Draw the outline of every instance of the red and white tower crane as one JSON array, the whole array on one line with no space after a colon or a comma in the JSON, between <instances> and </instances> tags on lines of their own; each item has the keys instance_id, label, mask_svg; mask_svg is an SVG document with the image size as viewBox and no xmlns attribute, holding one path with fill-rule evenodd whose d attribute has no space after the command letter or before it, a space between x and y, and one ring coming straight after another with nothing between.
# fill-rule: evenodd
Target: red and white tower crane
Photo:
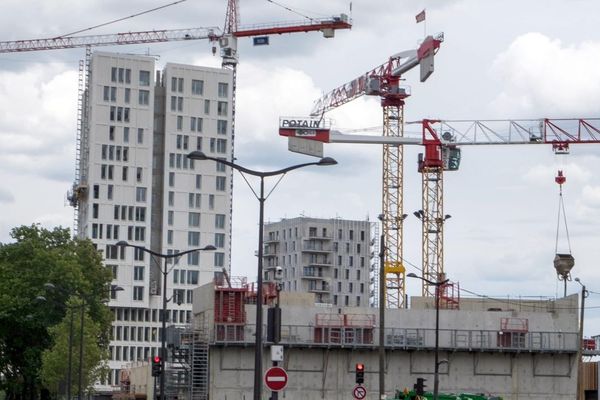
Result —
<instances>
[{"instance_id":1,"label":"red and white tower crane","mask_svg":"<svg viewBox=\"0 0 600 400\"><path fill-rule=\"evenodd\" d=\"M85 89L88 83L89 61L91 54L91 47L153 43L193 40L207 40L213 44L212 51L216 54L216 42L221 47L222 66L232 70L232 99L231 110L232 114L231 133L231 159L234 159L234 151L236 104L236 73L238 60L237 39L243 37L263 37L278 34L321 31L326 38L332 38L337 29L351 29L352 23L346 13L328 18L310 18L305 22L285 23L269 23L247 26L239 26L239 0L228 0L224 27L222 31L216 27L167 30L158 30L96 35L62 36L52 38L32 39L12 41L0 41L0 53L9 53L78 48L86 47L86 60L81 62L79 68L79 87L76 159L76 176L72 191L68 195L68 199L75 209L75 230L77 230L78 196L83 195L87 177L81 173L80 164L84 163L87 152L87 113L82 105L90 103L84 97L88 93ZM232 186L234 179L230 179ZM263 44L269 43L263 40Z\"/></svg>"},{"instance_id":2,"label":"red and white tower crane","mask_svg":"<svg viewBox=\"0 0 600 400\"><path fill-rule=\"evenodd\" d=\"M280 134L284 136L295 137L326 143L369 143L393 146L404 145L424 145L424 153L419 155L418 170L422 175L422 200L423 208L416 213L422 222L422 275L433 281L438 281L443 273L443 239L444 223L448 216L443 213L443 172L458 170L461 158L460 146L503 145L551 145L555 154L568 154L571 144L600 144L600 118L557 119L543 118L539 119L474 120L425 120L414 122L422 126L421 137L379 137L367 135L349 135L333 130L321 122L312 127L299 126L298 120L294 123L284 120L280 123ZM559 274L567 275L574 262L569 250L568 254L557 254L554 263ZM441 286L441 296L446 307L456 307L449 293L453 284ZM423 286L423 296L435 296L435 287ZM565 179L560 172L556 183L563 184ZM388 290L387 296L389 304L390 294Z\"/></svg>"},{"instance_id":3,"label":"red and white tower crane","mask_svg":"<svg viewBox=\"0 0 600 400\"><path fill-rule=\"evenodd\" d=\"M400 52L390 57L387 62L365 73L348 83L331 91L316 102L311 114L313 118L320 117L326 112L351 101L363 95L379 96L383 112L383 138L404 137L404 108L405 100L410 94L410 88L400 84L403 74L417 66L420 66L422 83L433 73L434 67L433 59L443 40L443 34L436 37L427 36L417 49ZM384 269L385 277L379 277L379 284L384 284L388 308L405 308L405 268L402 262L403 221L406 216L403 212L403 145L383 143L382 201L382 232L385 245L383 250L385 262Z\"/></svg>"}]
</instances>

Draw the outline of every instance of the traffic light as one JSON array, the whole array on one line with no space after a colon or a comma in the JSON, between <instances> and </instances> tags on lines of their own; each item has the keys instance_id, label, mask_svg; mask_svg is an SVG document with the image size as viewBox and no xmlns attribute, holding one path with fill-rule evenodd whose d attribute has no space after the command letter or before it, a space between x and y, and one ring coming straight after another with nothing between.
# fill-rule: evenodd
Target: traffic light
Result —
<instances>
[{"instance_id":1,"label":"traffic light","mask_svg":"<svg viewBox=\"0 0 600 400\"><path fill-rule=\"evenodd\" d=\"M162 360L160 356L154 356L152 360L152 375L153 377L157 377L161 375L162 371Z\"/></svg>"},{"instance_id":2,"label":"traffic light","mask_svg":"<svg viewBox=\"0 0 600 400\"><path fill-rule=\"evenodd\" d=\"M358 363L356 364L355 373L355 380L357 384L361 384L364 383L364 364L360 363Z\"/></svg>"},{"instance_id":3,"label":"traffic light","mask_svg":"<svg viewBox=\"0 0 600 400\"><path fill-rule=\"evenodd\" d=\"M426 379L422 378L417 378L417 382L414 386L415 393L420 396L424 395L426 385L425 384Z\"/></svg>"}]
</instances>

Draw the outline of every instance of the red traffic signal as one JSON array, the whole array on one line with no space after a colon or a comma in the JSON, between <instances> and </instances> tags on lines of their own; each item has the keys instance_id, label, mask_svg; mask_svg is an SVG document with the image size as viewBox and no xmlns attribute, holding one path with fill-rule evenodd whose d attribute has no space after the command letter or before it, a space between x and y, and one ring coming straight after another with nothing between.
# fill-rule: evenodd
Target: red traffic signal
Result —
<instances>
[{"instance_id":1,"label":"red traffic signal","mask_svg":"<svg viewBox=\"0 0 600 400\"><path fill-rule=\"evenodd\" d=\"M357 384L361 384L364 383L364 372L365 368L363 363L357 363L355 367L355 381Z\"/></svg>"},{"instance_id":2,"label":"red traffic signal","mask_svg":"<svg viewBox=\"0 0 600 400\"><path fill-rule=\"evenodd\" d=\"M162 372L162 360L160 356L154 356L152 360L152 376L155 377L160 376Z\"/></svg>"}]
</instances>

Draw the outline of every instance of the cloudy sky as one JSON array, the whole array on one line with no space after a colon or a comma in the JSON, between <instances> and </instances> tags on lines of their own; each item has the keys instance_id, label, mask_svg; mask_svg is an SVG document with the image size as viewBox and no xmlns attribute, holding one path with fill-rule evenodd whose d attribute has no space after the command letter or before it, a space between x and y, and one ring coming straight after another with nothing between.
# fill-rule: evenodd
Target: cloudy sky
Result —
<instances>
[{"instance_id":1,"label":"cloudy sky","mask_svg":"<svg viewBox=\"0 0 600 400\"><path fill-rule=\"evenodd\" d=\"M270 46L253 47L250 40L241 40L238 85L236 153L238 163L257 169L275 169L308 159L287 151L287 142L276 134L279 115L307 115L314 101L321 95L384 62L391 54L416 47L424 34L424 24L415 24L415 13L427 9L426 33L444 32L445 40L436 58L436 71L425 84L418 81L417 70L404 76L413 93L405 106L406 120L429 118L454 119L569 118L600 117L600 3L594 0L446 0L354 0L352 6L353 30L337 32L333 40L314 33L272 37ZM445 212L453 216L446 224L445 268L450 278L470 292L510 298L563 295L553 267L558 206L558 186L553 182L557 169L563 169L567 177L564 195L576 275L592 292L587 302L586 335L600 334L600 272L596 263L600 258L600 145L572 146L571 155L555 156L549 146L525 146L465 147L460 171L445 174ZM72 226L73 212L64 199L74 175L78 61L85 55L82 49L0 55L0 242L8 241L11 227L38 222L46 226ZM299 216L377 220L381 201L381 150L380 146L335 144L326 146L325 152L339 161L336 167L298 171L285 177L267 201L266 216L271 221ZM0 41L58 36L166 4L158 0L143 1L5 0L0 18ZM86 33L94 34L161 29L223 26L226 0L189 0L171 7ZM258 203L239 176L234 185L233 274L255 277ZM298 13L293 13L267 0L240 0L241 24L298 20L304 15L323 17L350 12L350 1L287 0L280 2ZM415 168L419 147L405 148L405 212L411 215L405 223L405 256L408 270L417 273L420 266L420 223L411 213L421 207L420 177ZM209 44L200 41L143 45L101 49L155 56L160 65L172 61L217 67L221 60L211 55ZM348 130L381 125L381 109L376 98L361 98L331 113L337 127ZM418 294L419 282L409 282L408 294ZM569 282L569 294L581 290L576 282ZM407 134L417 134L417 128L409 124Z\"/></svg>"}]
</instances>

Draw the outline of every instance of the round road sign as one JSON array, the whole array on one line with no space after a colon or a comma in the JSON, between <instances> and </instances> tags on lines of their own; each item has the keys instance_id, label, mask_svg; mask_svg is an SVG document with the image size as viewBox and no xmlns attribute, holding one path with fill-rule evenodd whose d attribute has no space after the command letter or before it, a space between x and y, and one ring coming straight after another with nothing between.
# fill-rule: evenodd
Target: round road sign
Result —
<instances>
[{"instance_id":1,"label":"round road sign","mask_svg":"<svg viewBox=\"0 0 600 400\"><path fill-rule=\"evenodd\" d=\"M286 386L288 381L288 376L286 372L283 368L279 367L270 367L265 373L264 378L264 382L267 387L272 391L279 391L283 390Z\"/></svg>"},{"instance_id":2,"label":"round road sign","mask_svg":"<svg viewBox=\"0 0 600 400\"><path fill-rule=\"evenodd\" d=\"M356 385L353 390L353 396L355 399L360 400L364 399L366 397L367 391L365 387L361 385Z\"/></svg>"}]
</instances>

